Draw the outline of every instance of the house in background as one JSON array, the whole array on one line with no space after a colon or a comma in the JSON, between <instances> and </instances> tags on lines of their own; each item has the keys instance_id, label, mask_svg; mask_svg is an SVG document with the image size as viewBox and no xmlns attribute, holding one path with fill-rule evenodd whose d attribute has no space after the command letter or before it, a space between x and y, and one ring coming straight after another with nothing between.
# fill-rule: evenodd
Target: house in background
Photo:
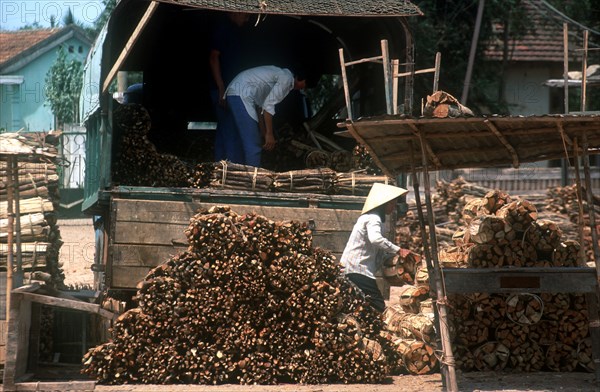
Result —
<instances>
[{"instance_id":1,"label":"house in background","mask_svg":"<svg viewBox=\"0 0 600 392\"><path fill-rule=\"evenodd\" d=\"M59 47L63 47L69 59L76 59L83 64L91 46L92 41L81 28L75 25L69 25L63 28L10 31L0 31L0 132L13 132L22 129L29 132L46 131L54 128L54 116L45 97L44 89L46 74L56 60Z\"/></svg>"},{"instance_id":2,"label":"house in background","mask_svg":"<svg viewBox=\"0 0 600 392\"><path fill-rule=\"evenodd\" d=\"M564 58L563 37L563 23L568 23L569 35L569 53L570 71L581 71L581 62L582 52L575 50L583 48L583 26L569 19L551 6L546 1L536 0L526 0L521 2L528 22L528 31L521 37L510 37L506 46L507 59L504 59L505 44L503 26L500 24L495 27L496 38L486 44L484 52L484 61L506 61L504 77L504 98L508 104L512 115L542 115L552 113L564 113L562 89L550 88L544 84L547 80L552 79L562 78ZM580 89L574 89L569 93L574 95L580 93Z\"/></svg>"}]
</instances>

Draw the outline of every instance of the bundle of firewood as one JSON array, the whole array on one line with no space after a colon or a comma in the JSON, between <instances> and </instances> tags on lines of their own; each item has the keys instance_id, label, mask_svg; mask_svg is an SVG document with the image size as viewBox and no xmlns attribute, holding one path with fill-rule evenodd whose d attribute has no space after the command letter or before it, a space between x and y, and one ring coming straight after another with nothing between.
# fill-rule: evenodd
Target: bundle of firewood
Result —
<instances>
[{"instance_id":1,"label":"bundle of firewood","mask_svg":"<svg viewBox=\"0 0 600 392\"><path fill-rule=\"evenodd\" d=\"M353 195L366 196L375 182L391 183L392 179L386 176L375 176L367 173L363 170L352 172L337 172L328 168L320 168L282 172L275 172L261 168L224 161L197 164L188 180L191 187L200 188L208 187L226 189L234 189L250 191L280 192Z\"/></svg>"},{"instance_id":2,"label":"bundle of firewood","mask_svg":"<svg viewBox=\"0 0 600 392\"><path fill-rule=\"evenodd\" d=\"M473 357L474 361L465 360L456 364L463 370L497 370L505 367L522 371L537 371L541 370L562 371L572 371L576 369L593 371L593 364L590 360L589 350L577 357L578 350L588 350L589 338L587 312L582 308L578 310L576 304L583 300L579 296L561 293L557 294L544 293L539 296L525 293L511 295L474 293L467 295L449 295L449 318L453 335L453 345L456 349L455 355L467 358Z\"/></svg>"},{"instance_id":3,"label":"bundle of firewood","mask_svg":"<svg viewBox=\"0 0 600 392\"><path fill-rule=\"evenodd\" d=\"M473 112L467 107L463 105L453 96L443 91L439 90L430 95L428 95L423 110L423 116L441 118L474 116Z\"/></svg>"},{"instance_id":4,"label":"bundle of firewood","mask_svg":"<svg viewBox=\"0 0 600 392\"><path fill-rule=\"evenodd\" d=\"M354 147L352 152L354 159L354 167L359 170L365 170L368 174L379 175L383 175L382 171L375 163L372 157L369 152L364 145L358 144Z\"/></svg>"},{"instance_id":5,"label":"bundle of firewood","mask_svg":"<svg viewBox=\"0 0 600 392\"><path fill-rule=\"evenodd\" d=\"M59 163L57 146L59 141L57 133L10 133L1 135L0 151L10 153L12 149L31 150L27 155L16 155L11 170L14 176L11 182L13 199L11 199L13 215L17 210L16 202L18 193L19 220L14 219L13 244L13 268L18 269L17 264L20 258L24 281L29 282L35 280L62 287L65 278L59 261L59 251L62 245L56 212L59 201L58 184L59 180L57 167ZM7 266L8 246L8 162L4 161L0 163L0 269L5 270ZM17 240L20 240L20 256L18 253Z\"/></svg>"},{"instance_id":6,"label":"bundle of firewood","mask_svg":"<svg viewBox=\"0 0 600 392\"><path fill-rule=\"evenodd\" d=\"M125 104L118 107L114 112L114 123L117 128L117 132L121 134L121 141L115 164L113 178L116 183L134 186L179 187L188 185L189 171L187 165L176 156L159 152L156 147L148 138L148 134L151 128L150 116L145 108L138 104Z\"/></svg>"},{"instance_id":7,"label":"bundle of firewood","mask_svg":"<svg viewBox=\"0 0 600 392\"><path fill-rule=\"evenodd\" d=\"M189 383L212 384L218 383L269 384L284 382L318 383L337 382L379 382L390 372L390 364L397 364L400 355L380 333L383 329L382 319L370 306L360 290L340 274L340 265L328 251L313 248L311 232L304 223L274 221L253 213L238 215L227 207L215 207L193 216L186 232L189 248L148 273L144 281L140 283L135 297L138 307L123 313L114 324L111 341L90 350L83 359L83 372L104 383Z\"/></svg>"}]
</instances>

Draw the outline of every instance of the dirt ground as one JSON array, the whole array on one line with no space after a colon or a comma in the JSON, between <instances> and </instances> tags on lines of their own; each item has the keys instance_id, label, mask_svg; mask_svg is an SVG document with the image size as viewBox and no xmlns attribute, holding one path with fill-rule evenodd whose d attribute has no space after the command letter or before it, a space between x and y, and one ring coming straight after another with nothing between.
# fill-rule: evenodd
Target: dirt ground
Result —
<instances>
[{"instance_id":1,"label":"dirt ground","mask_svg":"<svg viewBox=\"0 0 600 392\"><path fill-rule=\"evenodd\" d=\"M390 377L385 384L292 385L258 386L224 385L218 386L174 385L165 386L159 385L122 385L118 386L96 385L93 391L122 392L236 392L334 392L338 391L351 392L394 392L403 391L426 392L443 391L442 376L438 373L429 375L417 376L407 375ZM594 374L581 372L565 373L540 372L536 373L481 372L464 373L458 372L457 381L460 391L528 391L532 392L543 391L600 391L600 384L596 382ZM76 287L93 286L93 274L90 268L93 263L94 253L94 234L90 218L76 220L62 220L58 222L64 244L60 256L65 276L65 284ZM30 382L25 390L52 390L53 388L45 389L40 383ZM82 388L73 383L73 390Z\"/></svg>"},{"instance_id":2,"label":"dirt ground","mask_svg":"<svg viewBox=\"0 0 600 392\"><path fill-rule=\"evenodd\" d=\"M62 219L57 222L60 231L63 244L60 250L59 258L65 275L65 285L76 288L84 288L93 286L93 273L91 269L94 259L95 246L94 237L94 232L91 218L87 219Z\"/></svg>"}]
</instances>

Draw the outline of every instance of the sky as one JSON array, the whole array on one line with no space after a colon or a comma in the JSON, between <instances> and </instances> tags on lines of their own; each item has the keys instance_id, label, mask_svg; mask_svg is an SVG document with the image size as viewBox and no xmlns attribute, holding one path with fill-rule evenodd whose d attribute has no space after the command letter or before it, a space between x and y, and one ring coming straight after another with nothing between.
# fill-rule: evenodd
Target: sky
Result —
<instances>
[{"instance_id":1,"label":"sky","mask_svg":"<svg viewBox=\"0 0 600 392\"><path fill-rule=\"evenodd\" d=\"M86 25L91 25L94 21L101 13L104 8L102 0L0 0L0 29L5 30L16 30L27 25L30 25L36 22L42 27L50 27L51 16L54 15L59 24L70 8L76 20L81 22Z\"/></svg>"}]
</instances>

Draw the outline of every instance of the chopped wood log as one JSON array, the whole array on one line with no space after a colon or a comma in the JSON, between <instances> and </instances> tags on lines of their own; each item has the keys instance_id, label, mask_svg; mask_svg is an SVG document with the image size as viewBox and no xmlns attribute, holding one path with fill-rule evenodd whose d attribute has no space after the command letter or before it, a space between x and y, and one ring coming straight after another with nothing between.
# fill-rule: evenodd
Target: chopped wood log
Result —
<instances>
[{"instance_id":1,"label":"chopped wood log","mask_svg":"<svg viewBox=\"0 0 600 392\"><path fill-rule=\"evenodd\" d=\"M534 204L526 200L517 200L519 201L514 201L500 208L496 213L497 216L506 220L509 225L517 232L525 232L529 227L538 217L538 213Z\"/></svg>"},{"instance_id":2,"label":"chopped wood log","mask_svg":"<svg viewBox=\"0 0 600 392\"><path fill-rule=\"evenodd\" d=\"M395 333L397 336L408 339L418 339L427 342L431 342L435 340L435 334L432 319L422 314L407 313L401 305L396 304L387 307L383 313L382 317L388 331Z\"/></svg>"},{"instance_id":3,"label":"chopped wood log","mask_svg":"<svg viewBox=\"0 0 600 392\"><path fill-rule=\"evenodd\" d=\"M565 313L560 321L558 331L558 338L560 342L575 347L588 335L589 329L589 323L587 310L582 310L578 311L569 309Z\"/></svg>"},{"instance_id":4,"label":"chopped wood log","mask_svg":"<svg viewBox=\"0 0 600 392\"><path fill-rule=\"evenodd\" d=\"M537 295L529 293L519 293L510 295L506 300L506 316L513 322L523 325L530 325L538 323L541 319L544 311L543 300Z\"/></svg>"},{"instance_id":5,"label":"chopped wood log","mask_svg":"<svg viewBox=\"0 0 600 392\"><path fill-rule=\"evenodd\" d=\"M556 342L548 347L546 351L546 365L550 370L558 372L573 372L577 367L579 362L576 348L560 342Z\"/></svg>"},{"instance_id":6,"label":"chopped wood log","mask_svg":"<svg viewBox=\"0 0 600 392\"><path fill-rule=\"evenodd\" d=\"M464 238L465 242L469 242L477 244L493 244L510 242L515 239L516 235L510 224L509 224L502 218L491 215L486 215L473 218L468 225Z\"/></svg>"},{"instance_id":7,"label":"chopped wood log","mask_svg":"<svg viewBox=\"0 0 600 392\"><path fill-rule=\"evenodd\" d=\"M446 118L450 117L473 116L474 114L470 109L463 105L455 98L451 95L443 91L435 91L432 95L428 95L425 106L422 114L426 117Z\"/></svg>"},{"instance_id":8,"label":"chopped wood log","mask_svg":"<svg viewBox=\"0 0 600 392\"><path fill-rule=\"evenodd\" d=\"M429 292L429 290L423 287L414 286L410 285L403 285L396 290L398 297L398 303L406 312L413 313L418 313L420 306L420 302L426 298Z\"/></svg>"},{"instance_id":9,"label":"chopped wood log","mask_svg":"<svg viewBox=\"0 0 600 392\"><path fill-rule=\"evenodd\" d=\"M568 241L561 242L555 249L552 256L552 266L559 267L575 267L579 265L580 242L572 240L566 240Z\"/></svg>"},{"instance_id":10,"label":"chopped wood log","mask_svg":"<svg viewBox=\"0 0 600 392\"><path fill-rule=\"evenodd\" d=\"M552 253L560 244L562 232L556 223L552 221L544 219L538 219L537 221L533 222L525 233L525 240L534 246L538 252L550 255L551 258Z\"/></svg>"},{"instance_id":11,"label":"chopped wood log","mask_svg":"<svg viewBox=\"0 0 600 392\"><path fill-rule=\"evenodd\" d=\"M589 372L595 372L595 364L593 360L592 343L592 338L586 338L580 342L577 348L577 357L579 362L579 366L585 370Z\"/></svg>"},{"instance_id":12,"label":"chopped wood log","mask_svg":"<svg viewBox=\"0 0 600 392\"><path fill-rule=\"evenodd\" d=\"M404 367L410 374L421 375L428 374L436 370L439 364L435 352L434 347L422 341L402 338L390 333L386 334L384 332L383 336L390 340L391 344L396 352L400 354L401 362Z\"/></svg>"},{"instance_id":13,"label":"chopped wood log","mask_svg":"<svg viewBox=\"0 0 600 392\"><path fill-rule=\"evenodd\" d=\"M482 344L473 351L475 367L481 371L496 371L504 369L508 362L510 355L510 349L501 343L494 341L489 341Z\"/></svg>"},{"instance_id":14,"label":"chopped wood log","mask_svg":"<svg viewBox=\"0 0 600 392\"><path fill-rule=\"evenodd\" d=\"M390 260L386 261L383 270L384 277L393 285L414 284L418 267L421 262L421 256L413 252L412 252L403 257L397 255L393 256Z\"/></svg>"},{"instance_id":15,"label":"chopped wood log","mask_svg":"<svg viewBox=\"0 0 600 392\"><path fill-rule=\"evenodd\" d=\"M488 327L492 330L494 330L506 319L507 311L506 295L501 294L477 293L469 296L470 302L474 305L473 317L477 322Z\"/></svg>"},{"instance_id":16,"label":"chopped wood log","mask_svg":"<svg viewBox=\"0 0 600 392\"><path fill-rule=\"evenodd\" d=\"M495 340L501 343L505 346L511 351L528 340L529 333L530 327L526 325L517 324L511 321L505 321L498 326L495 331Z\"/></svg>"},{"instance_id":17,"label":"chopped wood log","mask_svg":"<svg viewBox=\"0 0 600 392\"><path fill-rule=\"evenodd\" d=\"M469 319L457 324L455 324L456 332L455 342L461 345L469 347L475 346L485 342L489 339L490 335L489 327L473 319Z\"/></svg>"},{"instance_id":18,"label":"chopped wood log","mask_svg":"<svg viewBox=\"0 0 600 392\"><path fill-rule=\"evenodd\" d=\"M547 346L553 344L557 341L558 333L558 321L552 320L542 320L536 324L530 326L530 339L538 344L543 346Z\"/></svg>"},{"instance_id":19,"label":"chopped wood log","mask_svg":"<svg viewBox=\"0 0 600 392\"><path fill-rule=\"evenodd\" d=\"M530 341L527 341L511 350L510 355L510 367L523 372L531 372L540 371L545 365L545 354L541 346L534 342Z\"/></svg>"},{"instance_id":20,"label":"chopped wood log","mask_svg":"<svg viewBox=\"0 0 600 392\"><path fill-rule=\"evenodd\" d=\"M466 372L472 371L475 367L475 358L473 352L469 348L459 344L453 344L452 349L454 356L455 360L456 368Z\"/></svg>"},{"instance_id":21,"label":"chopped wood log","mask_svg":"<svg viewBox=\"0 0 600 392\"><path fill-rule=\"evenodd\" d=\"M571 299L569 294L563 293L541 293L540 296L542 298L544 305L544 319L555 320L557 321L562 319L565 313L569 308L571 303Z\"/></svg>"}]
</instances>

